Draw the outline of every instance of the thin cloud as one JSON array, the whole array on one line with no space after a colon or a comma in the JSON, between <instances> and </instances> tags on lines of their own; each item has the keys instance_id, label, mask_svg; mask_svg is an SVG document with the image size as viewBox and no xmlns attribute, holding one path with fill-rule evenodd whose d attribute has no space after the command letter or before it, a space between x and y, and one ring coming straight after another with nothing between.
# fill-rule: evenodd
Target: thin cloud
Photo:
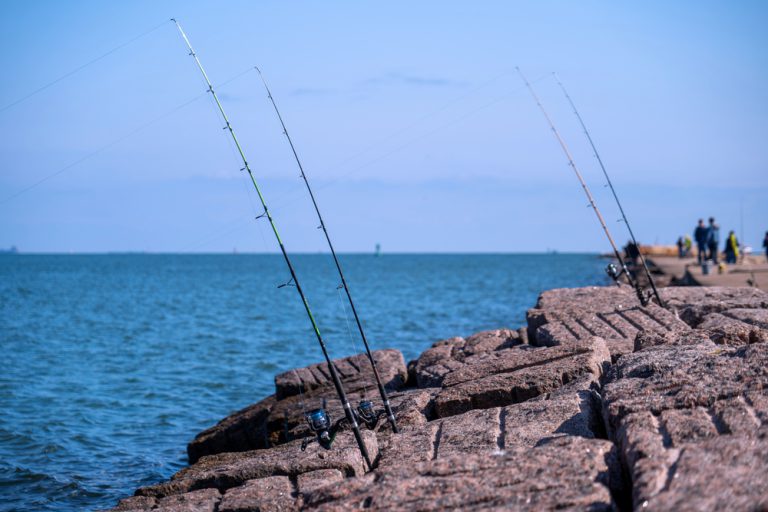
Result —
<instances>
[{"instance_id":1,"label":"thin cloud","mask_svg":"<svg viewBox=\"0 0 768 512\"><path fill-rule=\"evenodd\" d=\"M239 95L232 94L226 93L218 93L217 91L217 94L222 101L233 103L245 101L245 98Z\"/></svg>"},{"instance_id":2,"label":"thin cloud","mask_svg":"<svg viewBox=\"0 0 768 512\"><path fill-rule=\"evenodd\" d=\"M305 87L303 88L297 88L290 91L290 96L325 96L337 93L334 89L319 88L315 88Z\"/></svg>"},{"instance_id":3,"label":"thin cloud","mask_svg":"<svg viewBox=\"0 0 768 512\"><path fill-rule=\"evenodd\" d=\"M390 72L383 76L371 78L365 81L366 84L375 85L403 84L424 87L461 87L467 84L464 82L441 77L422 76L418 75L396 72Z\"/></svg>"}]
</instances>

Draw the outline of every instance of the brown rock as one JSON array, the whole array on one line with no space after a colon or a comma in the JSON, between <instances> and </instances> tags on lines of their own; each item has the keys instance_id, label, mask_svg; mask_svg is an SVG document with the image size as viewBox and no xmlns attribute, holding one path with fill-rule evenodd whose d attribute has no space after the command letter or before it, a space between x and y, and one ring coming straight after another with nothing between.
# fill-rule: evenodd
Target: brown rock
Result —
<instances>
[{"instance_id":1,"label":"brown rock","mask_svg":"<svg viewBox=\"0 0 768 512\"><path fill-rule=\"evenodd\" d=\"M741 345L753 343L760 343L768 341L768 330L762 328L736 319L728 315L729 311L724 312L724 314L716 313L709 314L698 324L698 329L704 330L712 341L718 344L726 344Z\"/></svg>"},{"instance_id":2,"label":"brown rock","mask_svg":"<svg viewBox=\"0 0 768 512\"><path fill-rule=\"evenodd\" d=\"M487 353L514 347L522 343L518 330L502 329L479 332L467 338L464 345L453 357L463 361L468 357L473 355Z\"/></svg>"},{"instance_id":3,"label":"brown rock","mask_svg":"<svg viewBox=\"0 0 768 512\"><path fill-rule=\"evenodd\" d=\"M113 512L127 512L149 510L156 505L157 501L155 498L146 496L133 496L119 500L118 505L112 509L109 509Z\"/></svg>"},{"instance_id":4,"label":"brown rock","mask_svg":"<svg viewBox=\"0 0 768 512\"><path fill-rule=\"evenodd\" d=\"M768 329L768 309L751 309L735 308L727 310L724 314L733 319L764 329Z\"/></svg>"},{"instance_id":5,"label":"brown rock","mask_svg":"<svg viewBox=\"0 0 768 512\"><path fill-rule=\"evenodd\" d=\"M308 434L303 412L319 406L327 399L327 409L333 418L340 418L345 415L332 384L327 378L327 364L315 364L308 367L283 373L275 378L278 393L233 414L222 420L216 425L198 434L186 449L191 463L195 463L200 457L219 453L262 449L303 437ZM362 398L379 399L370 364L366 356L361 355L335 360L334 363L338 369L349 400L355 406ZM401 352L394 350L382 350L373 352L383 382L394 391L403 385L407 376L407 372ZM299 393L300 386L304 391Z\"/></svg>"},{"instance_id":6,"label":"brown rock","mask_svg":"<svg viewBox=\"0 0 768 512\"><path fill-rule=\"evenodd\" d=\"M689 331L678 333L663 333L651 331L645 332L641 331L637 335L634 342L634 351L637 352L652 347L663 345L678 346L714 343L707 332L699 329L693 329Z\"/></svg>"},{"instance_id":7,"label":"brown rock","mask_svg":"<svg viewBox=\"0 0 768 512\"><path fill-rule=\"evenodd\" d=\"M305 506L310 509L333 510L364 508L395 510L420 510L424 511L452 509L470 510L484 508L519 510L571 509L612 510L613 506L607 482L613 460L612 445L606 441L569 437L564 437L538 448L509 450L495 455L461 455L413 464L403 464L379 470L362 478L349 479L337 486L328 486L305 497Z\"/></svg>"},{"instance_id":8,"label":"brown rock","mask_svg":"<svg viewBox=\"0 0 768 512\"><path fill-rule=\"evenodd\" d=\"M218 454L204 457L195 464L176 473L169 482L137 489L137 495L159 497L184 493L197 489L214 488L222 491L242 485L245 481L279 475L295 477L301 474L322 469L337 469L347 476L364 474L367 469L351 432L339 433L331 450L325 450L316 443L311 443L303 453L300 449L300 442L296 441L270 449ZM378 456L378 446L375 433L363 429L362 434L372 460Z\"/></svg>"},{"instance_id":9,"label":"brown rock","mask_svg":"<svg viewBox=\"0 0 768 512\"><path fill-rule=\"evenodd\" d=\"M662 488L657 494L639 505L645 510L654 511L686 510L768 510L768 436L747 439L731 436L723 436L696 444L687 445L680 450L679 455L670 467Z\"/></svg>"},{"instance_id":10,"label":"brown rock","mask_svg":"<svg viewBox=\"0 0 768 512\"><path fill-rule=\"evenodd\" d=\"M466 342L463 338L456 337L450 339L437 342L430 348L425 351L421 355L416 361L414 368L417 386L421 388L440 386L443 377L450 371L461 366L460 362L455 360L451 357L454 345L461 346Z\"/></svg>"},{"instance_id":11,"label":"brown rock","mask_svg":"<svg viewBox=\"0 0 768 512\"><path fill-rule=\"evenodd\" d=\"M327 364L323 362L285 372L275 377L276 397L280 399L308 392L315 389L333 386ZM407 371L402 354L398 350L386 349L372 352L381 379L385 386L395 389L401 388L407 378ZM348 385L355 385L353 381L362 380L367 385L374 383L371 363L365 354L359 354L355 356L332 360L342 381Z\"/></svg>"},{"instance_id":12,"label":"brown rock","mask_svg":"<svg viewBox=\"0 0 768 512\"><path fill-rule=\"evenodd\" d=\"M386 436L380 439L380 457L377 467L382 468L432 460L436 457L436 442L441 423L435 421L419 427L405 427L399 434Z\"/></svg>"},{"instance_id":13,"label":"brown rock","mask_svg":"<svg viewBox=\"0 0 768 512\"><path fill-rule=\"evenodd\" d=\"M461 368L447 375L435 400L435 412L439 418L462 413L469 410L496 407L522 402L544 393L552 392L563 385L584 375L601 376L604 368L610 361L610 355L604 341L598 337L587 341L549 348L533 348L523 345L511 350L498 351L470 361Z\"/></svg>"},{"instance_id":14,"label":"brown rock","mask_svg":"<svg viewBox=\"0 0 768 512\"><path fill-rule=\"evenodd\" d=\"M567 288L548 290L541 293L535 307L542 310L575 311L586 311L595 313L638 306L639 302L633 290L628 287L621 287L612 286L608 287L595 287Z\"/></svg>"},{"instance_id":15,"label":"brown rock","mask_svg":"<svg viewBox=\"0 0 768 512\"><path fill-rule=\"evenodd\" d=\"M196 463L202 456L225 452L266 448L270 446L270 433L267 427L267 422L272 408L276 402L274 395L241 410L225 418L214 426L199 433L187 447L187 452L190 463Z\"/></svg>"},{"instance_id":16,"label":"brown rock","mask_svg":"<svg viewBox=\"0 0 768 512\"><path fill-rule=\"evenodd\" d=\"M598 288L597 287L552 290L542 293L535 309L529 310L527 315L529 336L534 344L546 346L559 345L598 336L604 338L615 361L619 356L632 351L635 336L642 331L666 332L675 333L687 329L687 325L681 321L671 312L654 304L642 307L630 289L612 287Z\"/></svg>"},{"instance_id":17,"label":"brown rock","mask_svg":"<svg viewBox=\"0 0 768 512\"><path fill-rule=\"evenodd\" d=\"M424 388L440 386L445 375L461 367L470 357L511 348L524 343L518 331L506 329L499 329L477 333L467 338L455 337L437 342L417 359L414 369L418 387Z\"/></svg>"},{"instance_id":18,"label":"brown rock","mask_svg":"<svg viewBox=\"0 0 768 512\"><path fill-rule=\"evenodd\" d=\"M608 372L604 389L605 411L609 429L616 431L622 418L631 413L648 411L656 415L667 409L680 409L698 406L710 407L717 401L741 396L748 392L768 388L768 373L764 372L768 364L768 345L760 344L731 348L715 345L709 341L697 345L679 346L664 345L625 356Z\"/></svg>"},{"instance_id":19,"label":"brown rock","mask_svg":"<svg viewBox=\"0 0 768 512\"><path fill-rule=\"evenodd\" d=\"M410 426L422 425L435 418L433 401L438 391L434 388L429 388L425 389L407 389L395 392L389 395L391 405L399 428ZM382 420L379 430L390 430L389 423Z\"/></svg>"},{"instance_id":20,"label":"brown rock","mask_svg":"<svg viewBox=\"0 0 768 512\"><path fill-rule=\"evenodd\" d=\"M759 471L765 474L768 463L765 441L760 440L768 418L768 374L765 370L768 360L768 344L733 347L716 345L698 331L699 342L682 345L645 346L642 351L624 356L607 374L603 393L605 421L611 437L618 445L624 466L632 481L634 506L666 510L674 503L693 510L721 508L731 496L735 504L724 508L759 509L765 496L765 488L754 484L750 472ZM736 453L739 445L747 452L746 446L757 446L754 454ZM732 483L742 479L749 484ZM697 489L701 494L690 494ZM735 460L726 462L731 455Z\"/></svg>"},{"instance_id":21,"label":"brown rock","mask_svg":"<svg viewBox=\"0 0 768 512\"><path fill-rule=\"evenodd\" d=\"M177 495L157 499L152 497L136 496L122 500L112 511L117 512L215 512L219 510L217 507L221 499L219 491L215 489L203 489Z\"/></svg>"},{"instance_id":22,"label":"brown rock","mask_svg":"<svg viewBox=\"0 0 768 512\"><path fill-rule=\"evenodd\" d=\"M567 344L597 336L601 337L605 340L614 361L621 355L632 352L634 345L634 340L638 333L647 331L664 334L675 334L690 329L671 312L655 304L650 304L644 307L638 304L636 298L628 290L620 288L579 288L553 290L542 293L536 309L529 310L527 316L530 335L535 345L550 346Z\"/></svg>"},{"instance_id":23,"label":"brown rock","mask_svg":"<svg viewBox=\"0 0 768 512\"><path fill-rule=\"evenodd\" d=\"M400 434L379 438L380 454L379 469L409 463L427 461L463 453L474 454L485 452L490 454L512 448L524 447L529 448L548 442L555 438L568 435L593 438L603 434L599 403L590 387L596 384L592 377L586 376L555 391L526 402L503 407L476 410L434 421L420 427L405 428Z\"/></svg>"},{"instance_id":24,"label":"brown rock","mask_svg":"<svg viewBox=\"0 0 768 512\"><path fill-rule=\"evenodd\" d=\"M228 490L221 501L217 512L252 512L257 511L262 512L277 511L298 510L297 498L298 494L290 479L285 476L273 476L264 478L249 480L242 485Z\"/></svg>"},{"instance_id":25,"label":"brown rock","mask_svg":"<svg viewBox=\"0 0 768 512\"><path fill-rule=\"evenodd\" d=\"M343 481L345 477L342 472L336 469L323 469L300 474L297 479L298 492L302 494L306 494L323 487Z\"/></svg>"},{"instance_id":26,"label":"brown rock","mask_svg":"<svg viewBox=\"0 0 768 512\"><path fill-rule=\"evenodd\" d=\"M696 327L707 315L733 309L768 309L768 293L754 288L738 287L668 287L661 291L662 297L672 309L677 311L681 319L692 327Z\"/></svg>"}]
</instances>

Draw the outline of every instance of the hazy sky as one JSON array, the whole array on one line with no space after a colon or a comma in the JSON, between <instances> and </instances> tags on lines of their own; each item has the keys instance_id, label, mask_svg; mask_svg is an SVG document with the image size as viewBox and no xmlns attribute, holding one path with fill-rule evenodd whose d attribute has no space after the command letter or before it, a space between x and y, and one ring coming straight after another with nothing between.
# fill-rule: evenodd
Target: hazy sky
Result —
<instances>
[{"instance_id":1,"label":"hazy sky","mask_svg":"<svg viewBox=\"0 0 768 512\"><path fill-rule=\"evenodd\" d=\"M714 214L725 229L743 230L747 243L758 247L768 226L768 152L765 124L768 114L768 5L764 2L345 2L52 2L6 0L0 4L0 64L5 74L0 86L0 248L16 244L22 251L273 251L277 248L263 221L255 221L256 202L192 60L168 17L178 17L212 79L225 106L290 251L325 250L308 197L253 66L262 67L297 147L339 251L370 251L378 241L385 251L603 251L609 248L548 126L513 70L518 64L529 77L561 130L618 240L628 238L587 143L550 73L557 70L587 122L641 242L672 243L679 234L691 231L697 218ZM15 101L160 24L157 29L19 103ZM15 194L74 163L70 168L24 193Z\"/></svg>"}]
</instances>

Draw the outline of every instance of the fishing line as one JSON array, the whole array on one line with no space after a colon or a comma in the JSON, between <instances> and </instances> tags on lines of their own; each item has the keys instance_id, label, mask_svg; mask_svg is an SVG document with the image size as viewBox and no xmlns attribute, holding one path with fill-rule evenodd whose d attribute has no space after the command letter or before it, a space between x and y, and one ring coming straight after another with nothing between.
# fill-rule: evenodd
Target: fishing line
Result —
<instances>
[{"instance_id":1,"label":"fishing line","mask_svg":"<svg viewBox=\"0 0 768 512\"><path fill-rule=\"evenodd\" d=\"M616 191L590 134L586 126L573 101L562 83L556 73L551 74L563 92L580 124L597 160L622 216L623 221L637 250L639 256L647 278L658 303L661 307L666 307L664 302L661 298L653 278L647 265L646 260L635 237ZM639 297L643 297L644 293L640 287L639 282L635 281L637 286L636 290Z\"/></svg>"},{"instance_id":2,"label":"fishing line","mask_svg":"<svg viewBox=\"0 0 768 512\"><path fill-rule=\"evenodd\" d=\"M225 224L226 228L222 229L217 228L215 231L211 232L199 241L181 248L179 252L190 252L201 247L203 247L220 238L240 230L245 226L241 225L246 219L251 218L251 214L244 214L239 217Z\"/></svg>"},{"instance_id":3,"label":"fishing line","mask_svg":"<svg viewBox=\"0 0 768 512\"><path fill-rule=\"evenodd\" d=\"M366 153L382 144L408 131L422 122L434 116L489 85L501 78L510 74L513 70L506 70L465 93L449 101L436 109L431 111L416 119L407 125L385 136L374 142L357 152L326 169L326 171L338 169L348 162Z\"/></svg>"},{"instance_id":4,"label":"fishing line","mask_svg":"<svg viewBox=\"0 0 768 512\"><path fill-rule=\"evenodd\" d=\"M520 87L477 108L469 111L414 138L408 140L401 145L365 163L351 169L347 172L322 184L314 186L314 190L322 190L336 186L349 176L385 159L399 152L413 144L463 120L508 98L525 89L525 87ZM298 194L300 190L296 189L290 192L277 196L274 202L276 206L269 211L274 212L279 212L299 199ZM446 104L438 109L423 116L406 126L413 127L423 120L431 117L470 94L466 94ZM409 128L397 130L379 140L389 140L402 133ZM484 86L508 74L503 73L485 82L486 83L473 90L479 90ZM549 74L544 74L530 81L533 85L547 78ZM324 172L328 173L339 169L341 164L325 168ZM370 145L367 149L360 151L358 155L368 152L374 145Z\"/></svg>"},{"instance_id":5,"label":"fishing line","mask_svg":"<svg viewBox=\"0 0 768 512\"><path fill-rule=\"evenodd\" d=\"M243 169L247 172L263 208L263 214L269 222L291 277L289 281L282 286L292 285L299 295L326 362L328 369L339 399L344 410L347 422L351 427L360 452L368 467L372 469L372 463L366 446L363 440L355 414L350 405L345 391L339 377L338 372L330 358L325 343L291 261L252 170L243 150L227 117L211 82L189 40L178 22L173 20L196 65L208 86L208 90L211 94L226 123L226 128L236 146L243 163ZM334 437L329 431L329 423L327 414L324 409L307 415L306 419L313 431L318 433L318 442L329 449Z\"/></svg>"},{"instance_id":6,"label":"fishing line","mask_svg":"<svg viewBox=\"0 0 768 512\"><path fill-rule=\"evenodd\" d=\"M164 21L164 22L148 30L117 46L95 58L77 67L40 87L0 108L1 113L14 106L47 89L52 86L69 77L112 54L154 32L165 25L170 21Z\"/></svg>"},{"instance_id":7,"label":"fishing line","mask_svg":"<svg viewBox=\"0 0 768 512\"><path fill-rule=\"evenodd\" d=\"M232 142L232 139L225 133L227 129L226 123L226 119L222 118L221 113L216 107L216 104L212 96L209 96L213 114L217 122L223 124L223 128L221 135L226 139L224 143L233 158L233 162L237 162L239 159L236 148ZM251 191L247 183L240 179L237 180L245 194L250 205L252 214L254 218L258 218L258 211L251 195ZM266 242L264 246L266 249Z\"/></svg>"},{"instance_id":8,"label":"fishing line","mask_svg":"<svg viewBox=\"0 0 768 512\"><path fill-rule=\"evenodd\" d=\"M301 176L311 200L319 222L319 227L323 232L341 282L341 286L345 292L365 349L366 354L371 364L372 370L385 410L386 414L394 433L398 433L396 419L392 411L386 390L382 382L361 321L356 308L339 260L336 253L327 228L306 174L293 142L272 94L260 70L256 67L268 97L273 107L287 141L290 147ZM366 401L366 405L372 407L371 403ZM363 405L362 402L359 411Z\"/></svg>"},{"instance_id":9,"label":"fishing line","mask_svg":"<svg viewBox=\"0 0 768 512\"><path fill-rule=\"evenodd\" d=\"M342 287L338 285L337 290L338 297L344 314L348 337L352 346L354 355L357 356L361 354L361 352L357 344L355 335L353 336L351 327L349 319L349 315L343 299L342 292L341 293ZM364 391L363 398L367 398L368 394L368 387L365 379L362 380Z\"/></svg>"},{"instance_id":10,"label":"fishing line","mask_svg":"<svg viewBox=\"0 0 768 512\"><path fill-rule=\"evenodd\" d=\"M303 380L299 376L296 368L293 368L294 377L295 376L299 383L299 391L301 411L303 416L306 414L306 410L304 398L303 387Z\"/></svg>"},{"instance_id":11,"label":"fishing line","mask_svg":"<svg viewBox=\"0 0 768 512\"><path fill-rule=\"evenodd\" d=\"M204 97L208 92L206 91L176 106L157 117L141 125L135 129L87 154L71 163L50 174L45 176L36 182L0 200L0 206L29 191L72 168L100 154L142 131L150 127L196 101ZM222 87L242 76L252 71L252 67L245 71L222 83L217 87Z\"/></svg>"},{"instance_id":12,"label":"fishing line","mask_svg":"<svg viewBox=\"0 0 768 512\"><path fill-rule=\"evenodd\" d=\"M637 289L635 281L629 272L610 233L602 215L596 205L593 197L588 187L576 165L574 160L564 140L555 126L554 123L545 109L534 90L520 69L516 68L522 80L539 108L544 116L568 161L568 165L571 167L578 179L589 201L589 205L593 210L614 252L615 257L621 266L621 271L618 271L613 264L608 265L606 270L609 276L619 285L619 278L623 273L628 282L633 288ZM645 300L640 293L640 301L645 306Z\"/></svg>"},{"instance_id":13,"label":"fishing line","mask_svg":"<svg viewBox=\"0 0 768 512\"><path fill-rule=\"evenodd\" d=\"M315 187L315 190L323 190L330 187L338 185L343 179L391 156L414 144L464 120L479 112L505 100L515 95L521 91L525 90L525 86L514 89L510 93L506 94L465 113L422 134L383 154L372 159L365 163L353 168L347 172L339 175L335 178ZM299 199L295 196L298 192L291 192L277 198L278 205L274 211L278 211ZM530 82L535 84L549 77L548 74L543 74ZM327 168L324 172L331 172L337 168Z\"/></svg>"}]
</instances>

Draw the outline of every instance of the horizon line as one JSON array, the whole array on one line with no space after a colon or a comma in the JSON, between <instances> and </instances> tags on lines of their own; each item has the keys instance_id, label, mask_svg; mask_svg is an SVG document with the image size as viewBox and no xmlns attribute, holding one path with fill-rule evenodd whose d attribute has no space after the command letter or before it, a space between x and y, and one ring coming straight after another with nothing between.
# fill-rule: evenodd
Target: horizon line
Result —
<instances>
[{"instance_id":1,"label":"horizon line","mask_svg":"<svg viewBox=\"0 0 768 512\"><path fill-rule=\"evenodd\" d=\"M149 256L156 255L202 256L207 255L225 255L238 256L242 255L273 256L280 256L281 252L231 251L221 251L203 252L145 251L127 250L125 251L62 251L0 252L0 256L30 256L41 255L56 256L103 255L145 255ZM377 253L369 251L336 251L341 255L360 255L378 257L390 255L602 255L601 251L564 251L552 249L533 251L397 251ZM330 255L330 252L324 251L307 252L303 251L295 251L290 255Z\"/></svg>"}]
</instances>

